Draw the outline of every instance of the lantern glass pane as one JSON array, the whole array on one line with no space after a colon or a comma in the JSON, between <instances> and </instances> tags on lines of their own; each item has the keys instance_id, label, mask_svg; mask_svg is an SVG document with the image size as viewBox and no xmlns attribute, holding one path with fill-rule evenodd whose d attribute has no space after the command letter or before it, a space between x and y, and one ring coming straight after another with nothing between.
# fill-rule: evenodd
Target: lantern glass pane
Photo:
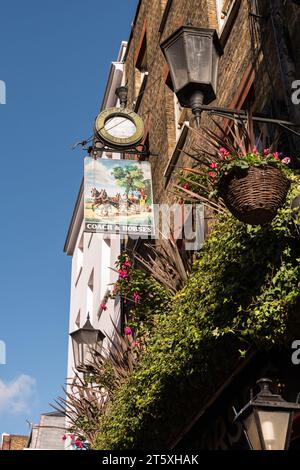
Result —
<instances>
[{"instance_id":1,"label":"lantern glass pane","mask_svg":"<svg viewBox=\"0 0 300 470\"><path fill-rule=\"evenodd\" d=\"M244 427L246 431L248 438L253 450L262 450L261 442L260 441L259 434L256 421L255 418L254 412L252 412L244 421Z\"/></svg>"},{"instance_id":2,"label":"lantern glass pane","mask_svg":"<svg viewBox=\"0 0 300 470\"><path fill-rule=\"evenodd\" d=\"M211 82L213 89L216 95L217 85L218 72L219 54L214 46L212 49L212 77Z\"/></svg>"},{"instance_id":3,"label":"lantern glass pane","mask_svg":"<svg viewBox=\"0 0 300 470\"><path fill-rule=\"evenodd\" d=\"M209 84L211 82L212 64L211 53L212 45L212 41L210 37L197 35L187 34L186 37L186 52L188 65L189 75L189 81L196 82L205 83Z\"/></svg>"},{"instance_id":4,"label":"lantern glass pane","mask_svg":"<svg viewBox=\"0 0 300 470\"><path fill-rule=\"evenodd\" d=\"M92 361L93 357L92 350L93 352L93 345L83 344L83 360L82 364L85 365L90 365Z\"/></svg>"},{"instance_id":5,"label":"lantern glass pane","mask_svg":"<svg viewBox=\"0 0 300 470\"><path fill-rule=\"evenodd\" d=\"M99 349L97 340L101 341L100 336L98 339L98 332L90 330L91 331L81 329L73 335L72 340L75 367L77 368L85 364L90 363L92 357L91 352L94 349Z\"/></svg>"},{"instance_id":6,"label":"lantern glass pane","mask_svg":"<svg viewBox=\"0 0 300 470\"><path fill-rule=\"evenodd\" d=\"M72 336L72 345L74 357L74 362L75 368L77 368L80 362L79 355L79 345L77 341Z\"/></svg>"},{"instance_id":7,"label":"lantern glass pane","mask_svg":"<svg viewBox=\"0 0 300 470\"><path fill-rule=\"evenodd\" d=\"M290 415L290 411L283 411L277 410L263 411L259 410L258 413L259 418L263 437L265 444L266 450L284 450L285 446L289 423Z\"/></svg>"},{"instance_id":8,"label":"lantern glass pane","mask_svg":"<svg viewBox=\"0 0 300 470\"><path fill-rule=\"evenodd\" d=\"M183 37L181 36L176 39L166 50L166 54L167 56L170 69L171 76L174 88L174 91L178 91L186 85L188 81L188 75Z\"/></svg>"}]
</instances>

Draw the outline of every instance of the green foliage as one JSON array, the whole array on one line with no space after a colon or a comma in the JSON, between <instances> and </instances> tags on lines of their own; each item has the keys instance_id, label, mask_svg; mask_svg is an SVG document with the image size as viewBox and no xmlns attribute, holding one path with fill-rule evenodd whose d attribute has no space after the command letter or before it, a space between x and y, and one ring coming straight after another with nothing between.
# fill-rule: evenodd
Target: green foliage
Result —
<instances>
[{"instance_id":1,"label":"green foliage","mask_svg":"<svg viewBox=\"0 0 300 470\"><path fill-rule=\"evenodd\" d=\"M178 430L201 408L235 368L247 356L250 349L279 347L288 345L292 334L300 333L300 320L297 314L300 303L300 243L295 234L289 207L291 198L300 193L299 177L291 177L294 181L286 207L281 209L271 225L259 227L248 226L230 217L225 218L219 222L195 262L193 270L184 288L168 301L169 307L166 312L162 312L148 342L146 351L126 383L118 389L105 414L99 417L99 427L101 431L96 438L94 448L99 449L166 448Z\"/></svg>"},{"instance_id":2,"label":"green foliage","mask_svg":"<svg viewBox=\"0 0 300 470\"><path fill-rule=\"evenodd\" d=\"M127 326L133 329L136 340L144 342L148 338L151 331L159 320L160 315L168 311L171 297L171 293L167 291L164 287L145 271L134 267L134 263L129 257L127 253L123 252L118 258L116 264L116 268L119 274L119 278L114 287L114 295L120 295L123 299L126 307L127 315Z\"/></svg>"}]
</instances>

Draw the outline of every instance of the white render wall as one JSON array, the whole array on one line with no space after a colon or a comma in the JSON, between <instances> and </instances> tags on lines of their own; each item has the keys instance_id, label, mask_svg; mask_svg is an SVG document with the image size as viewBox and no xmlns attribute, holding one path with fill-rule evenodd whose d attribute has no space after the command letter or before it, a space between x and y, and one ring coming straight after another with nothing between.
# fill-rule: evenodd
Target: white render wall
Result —
<instances>
[{"instance_id":1,"label":"white render wall","mask_svg":"<svg viewBox=\"0 0 300 470\"><path fill-rule=\"evenodd\" d=\"M110 268L115 268L115 263L120 253L120 236L84 233L83 206L83 195L81 191L79 203L75 210L69 231L68 240L65 246L66 253L72 256L69 333L81 328L86 321L88 312L92 326L102 331L106 337L103 345L104 349L109 349L107 336L113 338L115 330L113 324L120 326L120 301L111 299L107 303L107 310L102 312L99 317L99 308L108 289L112 289L112 284L118 277L117 273ZM112 62L102 104L101 110L118 105L115 89L125 83L123 61L127 43L122 41L116 63ZM74 362L71 338L69 336L67 376L69 380L74 377ZM114 153L112 158L117 159L121 158L120 154ZM93 277L92 290L91 286L91 277ZM109 157L104 153L103 158Z\"/></svg>"},{"instance_id":2,"label":"white render wall","mask_svg":"<svg viewBox=\"0 0 300 470\"><path fill-rule=\"evenodd\" d=\"M107 336L112 337L114 332L114 328L111 320L119 326L120 316L119 300L109 299L107 303L107 310L102 312L99 317L99 308L106 293L107 289L112 289L111 284L117 280L117 273L111 269L120 253L120 242L119 237L114 236L110 239L108 235L96 234L92 234L83 232L84 223L82 223L77 242L72 259L71 290L70 313L69 333L74 331L83 326L86 321L88 312L90 315L90 320L94 328L99 329ZM74 376L74 366L72 345L71 338L69 338L68 379ZM105 337L103 346L106 350L108 340ZM92 291L90 280L92 275L93 280ZM79 247L83 240L83 251ZM79 265L82 257L82 266ZM80 323L77 325L78 318Z\"/></svg>"}]
</instances>

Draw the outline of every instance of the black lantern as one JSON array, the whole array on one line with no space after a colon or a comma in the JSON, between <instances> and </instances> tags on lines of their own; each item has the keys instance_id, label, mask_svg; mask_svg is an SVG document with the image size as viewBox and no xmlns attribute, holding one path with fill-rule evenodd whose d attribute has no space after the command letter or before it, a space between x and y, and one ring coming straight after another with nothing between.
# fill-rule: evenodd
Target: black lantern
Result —
<instances>
[{"instance_id":1,"label":"black lantern","mask_svg":"<svg viewBox=\"0 0 300 470\"><path fill-rule=\"evenodd\" d=\"M89 314L87 320L83 327L69 334L71 335L72 341L73 350L75 367L78 371L84 371L85 367L90 364L92 357L92 351L95 350L99 353L101 351L103 340L105 336L101 331L94 328L91 324Z\"/></svg>"},{"instance_id":2,"label":"black lantern","mask_svg":"<svg viewBox=\"0 0 300 470\"><path fill-rule=\"evenodd\" d=\"M118 98L119 99L121 108L126 108L127 104L128 88L127 86L121 86L116 89L115 93Z\"/></svg>"},{"instance_id":3,"label":"black lantern","mask_svg":"<svg viewBox=\"0 0 300 470\"><path fill-rule=\"evenodd\" d=\"M259 393L236 415L235 419L241 422L249 444L252 450L285 450L289 448L294 411L300 409L300 404L286 402L280 395L272 393L270 389L272 381L268 379L261 379L257 382L260 387Z\"/></svg>"},{"instance_id":4,"label":"black lantern","mask_svg":"<svg viewBox=\"0 0 300 470\"><path fill-rule=\"evenodd\" d=\"M169 66L173 87L181 106L191 108L198 124L200 124L201 106L211 103L216 97L218 70L218 61L223 52L216 30L189 26L183 26L177 30L160 45Z\"/></svg>"}]
</instances>

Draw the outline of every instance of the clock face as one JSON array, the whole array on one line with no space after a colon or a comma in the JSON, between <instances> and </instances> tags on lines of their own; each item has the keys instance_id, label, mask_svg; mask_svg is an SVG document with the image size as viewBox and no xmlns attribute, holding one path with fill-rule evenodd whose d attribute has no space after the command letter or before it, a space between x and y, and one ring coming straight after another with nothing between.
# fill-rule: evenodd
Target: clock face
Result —
<instances>
[{"instance_id":1,"label":"clock face","mask_svg":"<svg viewBox=\"0 0 300 470\"><path fill-rule=\"evenodd\" d=\"M136 126L133 121L122 116L118 116L107 119L104 126L105 129L111 136L119 138L125 138L132 137L136 132Z\"/></svg>"},{"instance_id":2,"label":"clock face","mask_svg":"<svg viewBox=\"0 0 300 470\"><path fill-rule=\"evenodd\" d=\"M144 134L144 127L142 119L130 109L116 108L110 108L101 112L97 117L95 123L95 131L102 142L109 146L121 148L129 148L137 146L142 141Z\"/></svg>"}]
</instances>

